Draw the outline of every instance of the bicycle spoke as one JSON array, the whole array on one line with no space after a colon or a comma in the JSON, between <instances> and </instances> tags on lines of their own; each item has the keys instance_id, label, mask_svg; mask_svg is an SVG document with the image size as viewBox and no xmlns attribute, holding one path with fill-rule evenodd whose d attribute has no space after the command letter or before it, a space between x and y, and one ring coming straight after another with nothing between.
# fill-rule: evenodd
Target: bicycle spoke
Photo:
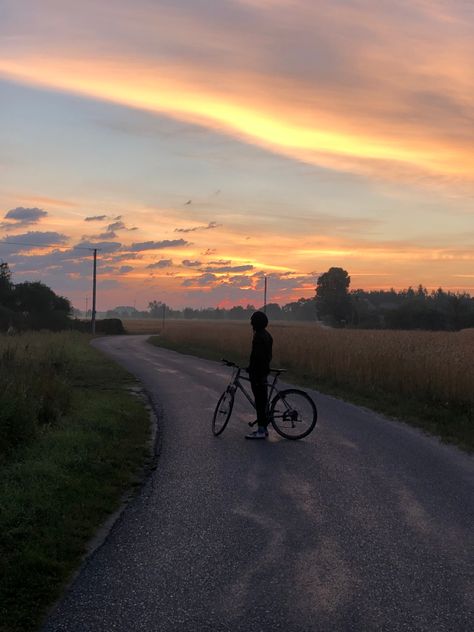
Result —
<instances>
[{"instance_id":1,"label":"bicycle spoke","mask_svg":"<svg viewBox=\"0 0 474 632\"><path fill-rule=\"evenodd\" d=\"M316 422L317 416L315 404L308 395L302 391L295 389L289 389L281 392L273 401L272 408L271 421L278 433L287 438L294 439L302 438L311 432Z\"/></svg>"},{"instance_id":2,"label":"bicycle spoke","mask_svg":"<svg viewBox=\"0 0 474 632\"><path fill-rule=\"evenodd\" d=\"M231 415L234 401L234 395L232 390L227 389L221 396L215 410L212 422L212 430L214 435L217 436L221 434L225 428Z\"/></svg>"}]
</instances>

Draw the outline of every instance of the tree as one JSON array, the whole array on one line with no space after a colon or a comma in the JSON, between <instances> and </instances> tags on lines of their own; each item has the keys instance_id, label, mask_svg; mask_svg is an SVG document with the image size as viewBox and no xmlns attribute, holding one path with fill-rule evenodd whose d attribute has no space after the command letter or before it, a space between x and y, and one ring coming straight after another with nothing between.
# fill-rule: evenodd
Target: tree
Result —
<instances>
[{"instance_id":1,"label":"tree","mask_svg":"<svg viewBox=\"0 0 474 632\"><path fill-rule=\"evenodd\" d=\"M282 310L282 315L286 320L315 321L317 315L316 308L316 302L314 298L307 299L302 297L296 301L283 305Z\"/></svg>"},{"instance_id":2,"label":"tree","mask_svg":"<svg viewBox=\"0 0 474 632\"><path fill-rule=\"evenodd\" d=\"M281 320L282 318L282 311L280 305L276 303L268 303L265 308L265 312L270 321L277 320Z\"/></svg>"},{"instance_id":3,"label":"tree","mask_svg":"<svg viewBox=\"0 0 474 632\"><path fill-rule=\"evenodd\" d=\"M0 306L7 308L11 307L13 300L13 284L11 280L11 272L7 263L3 262L0 262Z\"/></svg>"},{"instance_id":4,"label":"tree","mask_svg":"<svg viewBox=\"0 0 474 632\"><path fill-rule=\"evenodd\" d=\"M169 308L164 302L154 300L148 303L148 307L151 318L162 318L164 313L166 317L169 317Z\"/></svg>"},{"instance_id":5,"label":"tree","mask_svg":"<svg viewBox=\"0 0 474 632\"><path fill-rule=\"evenodd\" d=\"M69 316L72 310L72 306L69 300L65 297L59 296L50 288L41 282L24 282L14 286L14 303L16 311L20 312L26 316L28 326L34 329L46 329L59 330L68 327L70 323Z\"/></svg>"},{"instance_id":6,"label":"tree","mask_svg":"<svg viewBox=\"0 0 474 632\"><path fill-rule=\"evenodd\" d=\"M318 279L316 291L316 304L318 317L326 323L336 326L343 326L351 321L351 301L349 293L350 277L344 269L336 267L331 267L328 271L322 274Z\"/></svg>"}]
</instances>

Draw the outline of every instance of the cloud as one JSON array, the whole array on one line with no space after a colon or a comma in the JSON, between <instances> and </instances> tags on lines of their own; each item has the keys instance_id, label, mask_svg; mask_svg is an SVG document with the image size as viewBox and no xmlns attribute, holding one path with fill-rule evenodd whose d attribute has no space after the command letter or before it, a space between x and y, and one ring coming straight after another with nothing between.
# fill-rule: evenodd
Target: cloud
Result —
<instances>
[{"instance_id":1,"label":"cloud","mask_svg":"<svg viewBox=\"0 0 474 632\"><path fill-rule=\"evenodd\" d=\"M109 220L118 221L122 219L122 215L116 216L109 216L105 214L101 215L89 216L85 218L84 217L84 221L89 222L102 221Z\"/></svg>"},{"instance_id":2,"label":"cloud","mask_svg":"<svg viewBox=\"0 0 474 632\"><path fill-rule=\"evenodd\" d=\"M115 221L106 226L104 231L98 234L94 235L84 235L83 239L111 240L117 238L117 231L123 230L130 231L134 231L139 229L136 227L128 228L123 221L120 220L121 216L113 218ZM85 222L86 221L101 221L107 218L107 216L103 215L101 216L97 216L90 218L86 218Z\"/></svg>"},{"instance_id":3,"label":"cloud","mask_svg":"<svg viewBox=\"0 0 474 632\"><path fill-rule=\"evenodd\" d=\"M115 221L107 226L107 231L113 232L116 231L121 230L134 231L139 229L136 227L130 227L132 228L127 227L123 221Z\"/></svg>"},{"instance_id":4,"label":"cloud","mask_svg":"<svg viewBox=\"0 0 474 632\"><path fill-rule=\"evenodd\" d=\"M233 266L207 267L203 270L207 272L220 273L228 273L245 272L250 271L254 269L254 265L247 264L247 265Z\"/></svg>"},{"instance_id":5,"label":"cloud","mask_svg":"<svg viewBox=\"0 0 474 632\"><path fill-rule=\"evenodd\" d=\"M373 0L326 4L323 12L319 3L308 0L295 2L265 3L265 11L251 4L209 3L198 13L191 3L160 3L138 2L139 8L95 11L92 30L90 10L75 8L75 21L71 24L68 3L54 12L55 22L63 26L56 38L50 38L50 13L35 13L35 31L28 47L14 49L0 61L0 72L5 78L100 99L166 115L236 137L297 160L358 173L371 171L380 177L390 177L394 167L397 178L414 172L473 178L472 139L472 81L470 60L472 56L472 16L465 2L445 3L416 2L378 3ZM89 37L79 39L80 24ZM262 51L262 36L265 42L265 55Z\"/></svg>"},{"instance_id":6,"label":"cloud","mask_svg":"<svg viewBox=\"0 0 474 632\"><path fill-rule=\"evenodd\" d=\"M121 274L125 274L134 270L133 266L125 265L124 265L119 268L119 273Z\"/></svg>"},{"instance_id":7,"label":"cloud","mask_svg":"<svg viewBox=\"0 0 474 632\"><path fill-rule=\"evenodd\" d=\"M145 266L149 269L161 269L169 267L171 267L173 264L171 259L163 259L159 261Z\"/></svg>"},{"instance_id":8,"label":"cloud","mask_svg":"<svg viewBox=\"0 0 474 632\"><path fill-rule=\"evenodd\" d=\"M189 245L189 243L183 239L176 240L151 241L134 243L130 246L130 250L135 251L153 250L164 249L172 247L177 247Z\"/></svg>"},{"instance_id":9,"label":"cloud","mask_svg":"<svg viewBox=\"0 0 474 632\"><path fill-rule=\"evenodd\" d=\"M226 266L231 264L231 260L217 260L215 261L210 261L209 264L210 265Z\"/></svg>"},{"instance_id":10,"label":"cloud","mask_svg":"<svg viewBox=\"0 0 474 632\"><path fill-rule=\"evenodd\" d=\"M108 254L109 259L112 259L117 262L131 259L134 260L138 260L143 259L143 255L139 253L134 253L126 252L124 253L120 253Z\"/></svg>"},{"instance_id":11,"label":"cloud","mask_svg":"<svg viewBox=\"0 0 474 632\"><path fill-rule=\"evenodd\" d=\"M16 208L9 210L4 217L8 221L0 223L0 229L4 230L13 229L26 226L37 223L43 218L47 216L47 212L39 208L34 208L16 207Z\"/></svg>"},{"instance_id":12,"label":"cloud","mask_svg":"<svg viewBox=\"0 0 474 632\"><path fill-rule=\"evenodd\" d=\"M201 261L197 260L190 260L186 259L182 261L182 265L186 267L197 267L201 265Z\"/></svg>"},{"instance_id":13,"label":"cloud","mask_svg":"<svg viewBox=\"0 0 474 632\"><path fill-rule=\"evenodd\" d=\"M105 215L98 215L94 216L91 216L84 218L84 221L88 222L99 221L103 221L107 219L107 216Z\"/></svg>"},{"instance_id":14,"label":"cloud","mask_svg":"<svg viewBox=\"0 0 474 632\"><path fill-rule=\"evenodd\" d=\"M206 291L206 304L215 305L224 302L228 306L234 304L244 304L251 303L260 305L263 300L263 285L264 273L259 271L249 275L242 274L234 275L218 276L208 272L201 275L183 280L181 286L188 289L188 296L194 303L193 296L199 296L199 292ZM296 298L313 296L315 291L317 274L300 274L293 272L286 272L278 273L267 274L269 297L270 301L282 304L290 302Z\"/></svg>"},{"instance_id":15,"label":"cloud","mask_svg":"<svg viewBox=\"0 0 474 632\"><path fill-rule=\"evenodd\" d=\"M86 239L79 242L72 247L75 249L85 249L92 250L96 249L103 252L114 252L121 249L122 245L121 243L112 241L104 241L92 242Z\"/></svg>"},{"instance_id":16,"label":"cloud","mask_svg":"<svg viewBox=\"0 0 474 632\"><path fill-rule=\"evenodd\" d=\"M114 231L126 229L125 223L121 221L117 221L108 225L107 230L108 231L112 232Z\"/></svg>"},{"instance_id":17,"label":"cloud","mask_svg":"<svg viewBox=\"0 0 474 632\"><path fill-rule=\"evenodd\" d=\"M201 287L211 285L218 281L218 277L213 274L204 274L197 277L192 278L183 280L182 285L184 287L196 287L194 286Z\"/></svg>"},{"instance_id":18,"label":"cloud","mask_svg":"<svg viewBox=\"0 0 474 632\"><path fill-rule=\"evenodd\" d=\"M187 233L191 232L214 229L220 227L221 225L214 221L213 221L205 225L200 225L195 227L189 228L177 228L176 227L175 232Z\"/></svg>"},{"instance_id":19,"label":"cloud","mask_svg":"<svg viewBox=\"0 0 474 632\"><path fill-rule=\"evenodd\" d=\"M21 223L32 223L37 222L40 218L45 217L49 214L45 211L38 208L30 208L19 207L12 209L5 214L6 219L14 220Z\"/></svg>"},{"instance_id":20,"label":"cloud","mask_svg":"<svg viewBox=\"0 0 474 632\"><path fill-rule=\"evenodd\" d=\"M8 235L4 238L0 240L0 243L10 243L18 246L17 250L24 250L26 246L31 249L37 247L45 247L53 245L62 244L66 243L69 239L68 236L57 232L49 231L30 231L26 233L14 235Z\"/></svg>"}]
</instances>

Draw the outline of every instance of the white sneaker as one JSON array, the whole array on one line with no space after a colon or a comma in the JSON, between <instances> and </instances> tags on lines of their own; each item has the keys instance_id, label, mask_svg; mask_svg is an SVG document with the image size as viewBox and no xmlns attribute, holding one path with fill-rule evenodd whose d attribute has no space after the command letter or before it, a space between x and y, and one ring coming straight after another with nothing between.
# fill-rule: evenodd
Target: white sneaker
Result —
<instances>
[{"instance_id":1,"label":"white sneaker","mask_svg":"<svg viewBox=\"0 0 474 632\"><path fill-rule=\"evenodd\" d=\"M246 439L261 439L265 440L268 435L268 431L267 430L263 428L259 428L259 429L250 433L246 435L245 436Z\"/></svg>"}]
</instances>

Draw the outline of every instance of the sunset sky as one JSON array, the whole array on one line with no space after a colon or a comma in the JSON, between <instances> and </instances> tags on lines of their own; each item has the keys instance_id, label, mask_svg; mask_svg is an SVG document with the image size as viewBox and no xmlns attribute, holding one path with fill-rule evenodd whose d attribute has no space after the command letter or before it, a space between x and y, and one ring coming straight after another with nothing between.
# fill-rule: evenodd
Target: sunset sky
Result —
<instances>
[{"instance_id":1,"label":"sunset sky","mask_svg":"<svg viewBox=\"0 0 474 632\"><path fill-rule=\"evenodd\" d=\"M91 295L91 248L99 247L98 310L132 304L143 310L155 298L176 307L262 303L263 276L268 275L269 300L282 303L313 295L318 275L334 265L346 268L352 278L351 288L402 288L415 284L474 293L474 1L468 0L127 0L0 0L0 259L10 264L15 282L40 279L82 309Z\"/></svg>"}]
</instances>

